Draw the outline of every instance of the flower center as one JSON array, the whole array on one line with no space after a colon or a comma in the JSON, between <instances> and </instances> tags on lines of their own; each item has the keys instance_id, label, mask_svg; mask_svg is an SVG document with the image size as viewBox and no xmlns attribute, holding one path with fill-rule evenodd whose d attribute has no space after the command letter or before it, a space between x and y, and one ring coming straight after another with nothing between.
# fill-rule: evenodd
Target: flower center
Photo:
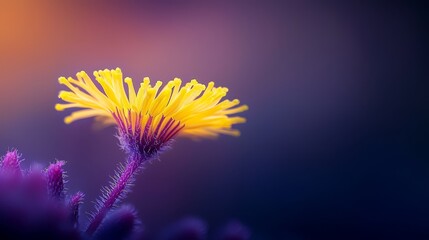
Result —
<instances>
[{"instance_id":1,"label":"flower center","mask_svg":"<svg viewBox=\"0 0 429 240\"><path fill-rule=\"evenodd\" d=\"M159 115L155 117L148 115L143 116L132 111L124 110L117 110L111 114L117 123L120 142L122 147L128 154L142 157L144 161L151 158L170 143L169 142L186 126L180 122L175 120L172 118L167 118L163 115Z\"/></svg>"}]
</instances>

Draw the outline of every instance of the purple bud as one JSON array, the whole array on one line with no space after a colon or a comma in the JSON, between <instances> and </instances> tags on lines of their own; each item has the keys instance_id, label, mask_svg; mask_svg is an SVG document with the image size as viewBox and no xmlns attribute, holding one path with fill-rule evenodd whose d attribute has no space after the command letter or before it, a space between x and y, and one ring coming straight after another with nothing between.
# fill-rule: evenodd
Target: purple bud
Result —
<instances>
[{"instance_id":1,"label":"purple bud","mask_svg":"<svg viewBox=\"0 0 429 240\"><path fill-rule=\"evenodd\" d=\"M49 196L52 198L57 199L63 199L64 197L64 181L63 177L64 173L62 166L66 163L63 161L57 161L56 163L50 164L46 171L47 184Z\"/></svg>"},{"instance_id":2,"label":"purple bud","mask_svg":"<svg viewBox=\"0 0 429 240\"><path fill-rule=\"evenodd\" d=\"M62 171L61 167L63 162L53 164L45 171L39 164L33 164L29 171L23 170L19 179L15 178L10 178L10 169L17 169L19 162L19 158L15 151L10 153L5 156L4 163L0 167L0 239L60 239L69 240L82 239L78 228L74 225L69 216L70 210L63 200L55 199L48 195L48 180L56 186L49 189L63 189ZM56 192L62 192L62 190L56 190ZM14 165L9 163L18 163Z\"/></svg>"},{"instance_id":3,"label":"purple bud","mask_svg":"<svg viewBox=\"0 0 429 240\"><path fill-rule=\"evenodd\" d=\"M22 176L20 165L20 161L19 157L20 157L17 151L18 150L14 150L6 153L6 154L3 158L1 165L1 169L7 174L10 174L16 176Z\"/></svg>"},{"instance_id":4,"label":"purple bud","mask_svg":"<svg viewBox=\"0 0 429 240\"><path fill-rule=\"evenodd\" d=\"M140 223L138 220L137 215L135 209L131 206L127 205L123 205L123 206L107 215L102 224L96 232L94 238L94 239L111 240L127 239L138 230L138 226Z\"/></svg>"},{"instance_id":5,"label":"purple bud","mask_svg":"<svg viewBox=\"0 0 429 240\"><path fill-rule=\"evenodd\" d=\"M250 232L248 228L239 222L237 221L231 221L224 227L220 233L218 240L246 240L250 239Z\"/></svg>"},{"instance_id":6,"label":"purple bud","mask_svg":"<svg viewBox=\"0 0 429 240\"><path fill-rule=\"evenodd\" d=\"M71 218L73 223L75 227L78 227L79 212L79 208L83 201L84 195L82 192L78 192L72 196L69 201L69 205L71 212Z\"/></svg>"},{"instance_id":7,"label":"purple bud","mask_svg":"<svg viewBox=\"0 0 429 240\"><path fill-rule=\"evenodd\" d=\"M206 239L206 235L207 229L206 224L201 220L197 218L191 217L182 220L175 224L167 230L162 238L162 239L167 240L199 240Z\"/></svg>"}]
</instances>

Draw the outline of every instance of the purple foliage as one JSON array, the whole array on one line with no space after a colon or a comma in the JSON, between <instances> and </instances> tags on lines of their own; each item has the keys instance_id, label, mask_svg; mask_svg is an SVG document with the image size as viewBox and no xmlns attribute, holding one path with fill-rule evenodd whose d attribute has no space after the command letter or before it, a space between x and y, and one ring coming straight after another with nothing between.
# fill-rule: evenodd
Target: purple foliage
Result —
<instances>
[{"instance_id":1,"label":"purple foliage","mask_svg":"<svg viewBox=\"0 0 429 240\"><path fill-rule=\"evenodd\" d=\"M181 220L167 229L161 238L163 240L201 240L206 239L207 227L205 223L201 220L197 218L192 217L188 217Z\"/></svg>"},{"instance_id":2,"label":"purple foliage","mask_svg":"<svg viewBox=\"0 0 429 240\"><path fill-rule=\"evenodd\" d=\"M23 173L21 173L20 162L20 157L16 149L11 151L7 152L5 156L2 158L1 165L1 170L3 175L7 174L10 175L15 176L19 176Z\"/></svg>"},{"instance_id":3,"label":"purple foliage","mask_svg":"<svg viewBox=\"0 0 429 240\"><path fill-rule=\"evenodd\" d=\"M84 195L82 192L77 192L77 193L71 196L69 201L68 205L71 211L70 216L71 220L76 228L79 228L79 224L78 220L79 216L79 209L81 204L83 203Z\"/></svg>"},{"instance_id":4,"label":"purple foliage","mask_svg":"<svg viewBox=\"0 0 429 240\"><path fill-rule=\"evenodd\" d=\"M94 239L101 240L113 240L130 239L134 235L138 233L140 229L140 222L138 219L135 209L131 206L127 205L124 205L108 214L102 224L94 235Z\"/></svg>"},{"instance_id":5,"label":"purple foliage","mask_svg":"<svg viewBox=\"0 0 429 240\"><path fill-rule=\"evenodd\" d=\"M56 163L50 164L46 171L46 177L48 190L48 194L53 198L62 199L64 199L64 172L62 166L66 163L63 161L57 161Z\"/></svg>"},{"instance_id":6,"label":"purple foliage","mask_svg":"<svg viewBox=\"0 0 429 240\"><path fill-rule=\"evenodd\" d=\"M93 239L102 240L138 239L141 232L141 224L133 207L126 205L119 206L118 202L126 196L137 172L142 168L142 163L152 160L146 155L142 156L130 155L137 158L129 158L125 165L121 165L109 187L103 188L103 194L96 204L96 212L91 217L86 231L81 230L79 224L79 208L83 202L84 194L80 192L68 196L65 186L64 161L57 161L49 165L47 169L43 169L40 165L32 165L29 170L22 170L20 164L20 155L14 150L8 152L0 160L0 239L41 239L88 240ZM201 240L206 239L207 227L204 222L196 218L186 218L169 228L161 238L165 240ZM237 222L232 222L225 227L219 236L218 240L248 240L250 235L246 227Z\"/></svg>"},{"instance_id":7,"label":"purple foliage","mask_svg":"<svg viewBox=\"0 0 429 240\"><path fill-rule=\"evenodd\" d=\"M15 149L9 152L2 158L0 176L0 239L62 239L66 240L91 239L91 237L84 234L79 228L79 207L82 203L84 194L80 192L68 197L65 190L64 171L63 166L65 162L59 161L50 165L45 171L38 165L33 165L29 170L23 171L20 166L20 160L19 155ZM130 207L123 207L109 215L104 228L104 232L110 231L111 234L115 233L115 239L124 239L135 232L138 221L134 210Z\"/></svg>"},{"instance_id":8,"label":"purple foliage","mask_svg":"<svg viewBox=\"0 0 429 240\"><path fill-rule=\"evenodd\" d=\"M49 185L49 174L45 174L40 168L35 167L27 171L22 171L19 162L19 156L16 150L7 153L4 157L1 164L2 168L0 176L0 233L1 239L81 239L79 231L74 227L72 222L69 217L70 210L64 202L48 193ZM63 182L62 174L55 176L55 181ZM58 164L55 172L62 172L62 165Z\"/></svg>"},{"instance_id":9,"label":"purple foliage","mask_svg":"<svg viewBox=\"0 0 429 240\"><path fill-rule=\"evenodd\" d=\"M221 231L217 239L220 240L249 240L251 235L249 229L238 221L230 221Z\"/></svg>"}]
</instances>

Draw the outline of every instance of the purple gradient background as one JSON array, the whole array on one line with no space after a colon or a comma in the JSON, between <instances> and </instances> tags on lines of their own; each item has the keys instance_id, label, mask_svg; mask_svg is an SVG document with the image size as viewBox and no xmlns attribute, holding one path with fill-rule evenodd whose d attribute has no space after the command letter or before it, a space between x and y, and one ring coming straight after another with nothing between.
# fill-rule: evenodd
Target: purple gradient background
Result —
<instances>
[{"instance_id":1,"label":"purple gradient background","mask_svg":"<svg viewBox=\"0 0 429 240\"><path fill-rule=\"evenodd\" d=\"M117 162L125 158L117 146L113 128L95 131L90 120L80 121L69 126L62 123L65 113L53 110L61 87L57 82L58 76L73 76L77 71L121 67L124 73L138 81L145 76L164 81L177 77L185 79L195 78L204 83L214 80L217 84L230 87L229 98L238 98L251 107L244 115L249 122L238 126L243 136L236 138L223 136L215 141L208 140L197 142L179 138L171 150L163 154L160 162L152 163L138 178L133 192L126 201L135 205L144 223L147 234L153 236L163 227L187 215L199 216L209 223L211 232L231 218L239 219L251 228L254 239L317 239L408 238L414 239L429 237L429 208L428 107L427 102L428 61L427 6L396 1L385 4L370 1L357 3L337 1L204 1L100 2L17 1L0 1L0 152L17 147L28 161L51 162L55 159L67 160L70 192L81 190L87 194L84 210L89 211L100 187L105 185Z\"/></svg>"}]
</instances>

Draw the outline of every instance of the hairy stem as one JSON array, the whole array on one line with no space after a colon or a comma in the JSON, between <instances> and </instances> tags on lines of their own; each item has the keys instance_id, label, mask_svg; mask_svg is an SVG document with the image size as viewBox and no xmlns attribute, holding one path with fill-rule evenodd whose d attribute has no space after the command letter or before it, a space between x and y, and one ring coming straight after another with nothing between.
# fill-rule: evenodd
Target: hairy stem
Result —
<instances>
[{"instance_id":1,"label":"hairy stem","mask_svg":"<svg viewBox=\"0 0 429 240\"><path fill-rule=\"evenodd\" d=\"M110 190L105 197L102 198L98 207L90 222L86 231L87 235L92 235L98 228L111 208L115 205L116 202L126 194L127 187L134 180L134 176L139 169L143 161L136 157L128 160L124 169L119 172L119 176L114 180Z\"/></svg>"}]
</instances>

